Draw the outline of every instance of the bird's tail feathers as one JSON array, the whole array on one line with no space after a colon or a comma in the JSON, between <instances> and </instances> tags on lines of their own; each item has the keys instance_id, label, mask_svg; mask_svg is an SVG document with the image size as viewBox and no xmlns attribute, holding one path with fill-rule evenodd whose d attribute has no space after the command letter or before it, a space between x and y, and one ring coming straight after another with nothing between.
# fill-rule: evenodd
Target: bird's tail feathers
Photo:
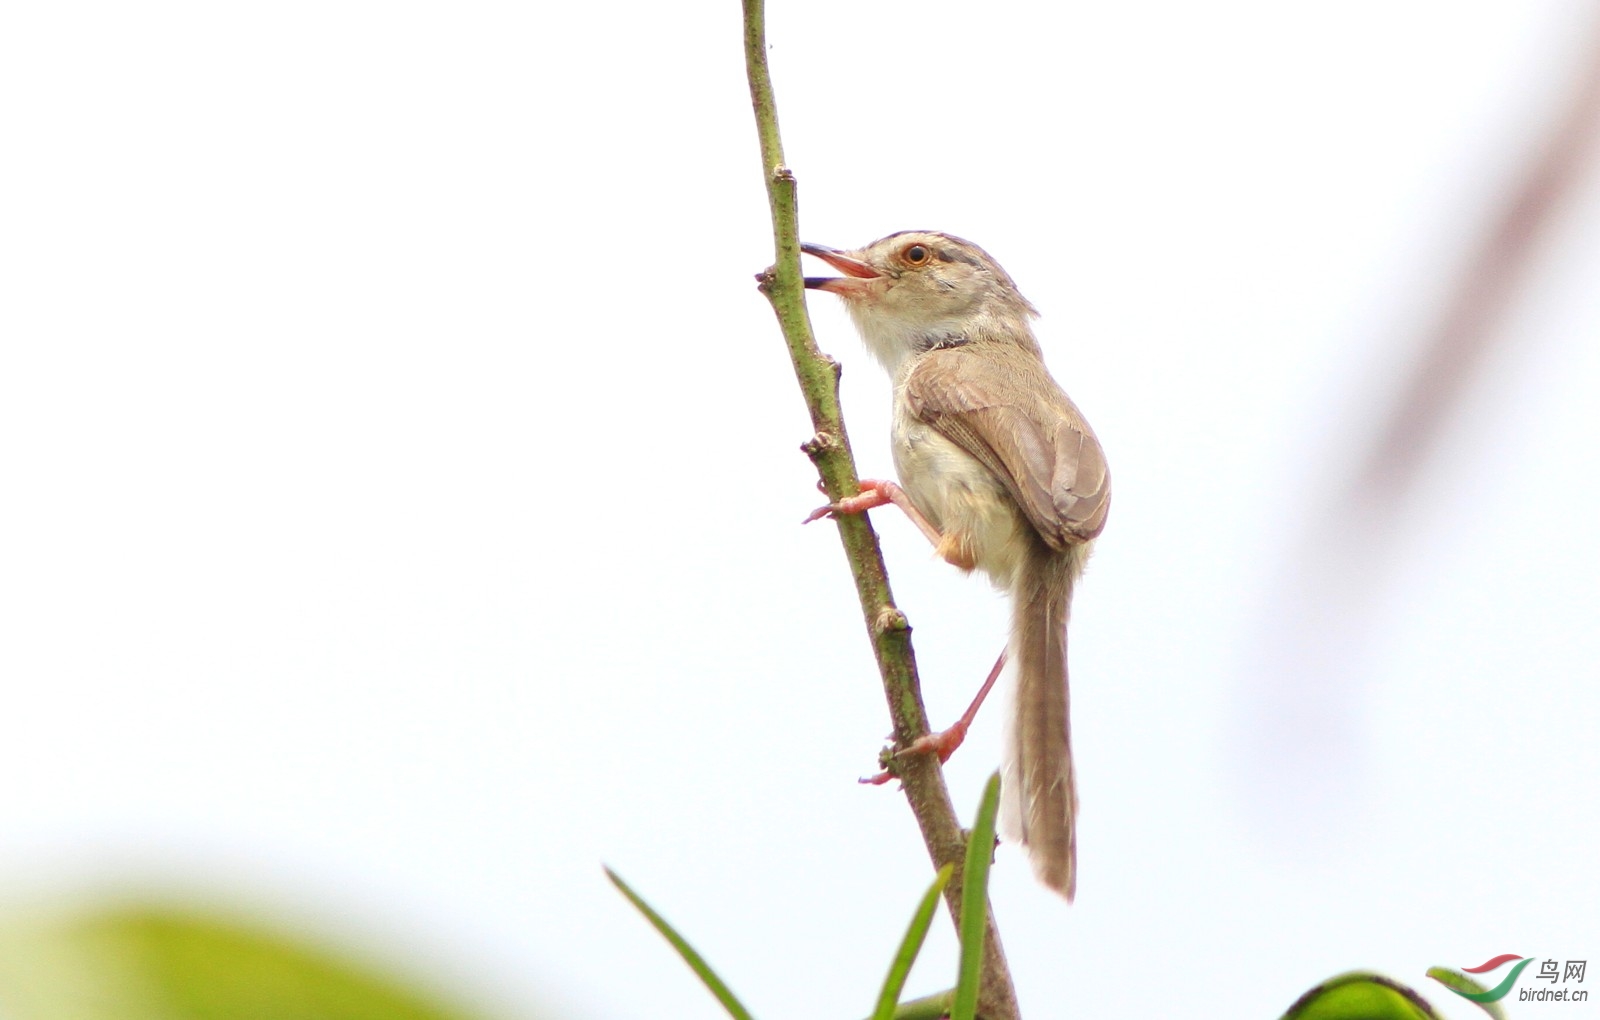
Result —
<instances>
[{"instance_id":1,"label":"bird's tail feathers","mask_svg":"<svg viewBox=\"0 0 1600 1020\"><path fill-rule=\"evenodd\" d=\"M1025 845L1037 877L1070 901L1076 885L1075 823L1077 808L1070 741L1067 671L1067 626L1073 583L1080 567L1077 557L1040 549L1025 557L1012 590L1013 625L1009 653L1016 677L1007 752L1002 778L1001 826L1003 834Z\"/></svg>"}]
</instances>

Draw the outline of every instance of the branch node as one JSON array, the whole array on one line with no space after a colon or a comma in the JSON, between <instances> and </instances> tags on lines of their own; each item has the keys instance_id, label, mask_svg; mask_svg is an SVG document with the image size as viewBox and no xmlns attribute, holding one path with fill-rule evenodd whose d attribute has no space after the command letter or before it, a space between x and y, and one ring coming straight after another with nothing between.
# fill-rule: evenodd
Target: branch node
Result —
<instances>
[{"instance_id":1,"label":"branch node","mask_svg":"<svg viewBox=\"0 0 1600 1020\"><path fill-rule=\"evenodd\" d=\"M813 437L802 444L800 448L804 453L814 461L826 454L840 449L840 444L837 437L826 431L818 431Z\"/></svg>"},{"instance_id":2,"label":"branch node","mask_svg":"<svg viewBox=\"0 0 1600 1020\"><path fill-rule=\"evenodd\" d=\"M905 614L893 605L886 605L878 611L874 619L874 627L877 633L881 635L893 632L908 632L911 628L908 619Z\"/></svg>"},{"instance_id":3,"label":"branch node","mask_svg":"<svg viewBox=\"0 0 1600 1020\"><path fill-rule=\"evenodd\" d=\"M791 169L780 164L773 169L772 174L772 178L775 182L786 183L793 183L795 179L794 175Z\"/></svg>"}]
</instances>

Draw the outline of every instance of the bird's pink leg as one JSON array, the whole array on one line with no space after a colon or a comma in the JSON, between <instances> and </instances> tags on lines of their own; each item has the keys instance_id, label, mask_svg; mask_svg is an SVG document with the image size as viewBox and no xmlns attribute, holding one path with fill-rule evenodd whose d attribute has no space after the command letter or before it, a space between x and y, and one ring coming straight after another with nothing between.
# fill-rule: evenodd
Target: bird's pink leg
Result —
<instances>
[{"instance_id":1,"label":"bird's pink leg","mask_svg":"<svg viewBox=\"0 0 1600 1020\"><path fill-rule=\"evenodd\" d=\"M899 507L927 538L937 547L943 536L917 508L902 488L892 481L865 479L860 481L860 490L857 496L845 498L814 510L802 523L808 523L838 514L856 514L891 503Z\"/></svg>"},{"instance_id":2,"label":"bird's pink leg","mask_svg":"<svg viewBox=\"0 0 1600 1020\"><path fill-rule=\"evenodd\" d=\"M922 753L937 753L941 763L946 762L963 741L979 709L1000 675L1007 660L1007 653L1002 651L984 683L967 709L953 725L938 733L924 734L905 747L893 752L889 757L896 758L907 754ZM895 777L888 770L863 779L859 782L866 784L880 785Z\"/></svg>"},{"instance_id":3,"label":"bird's pink leg","mask_svg":"<svg viewBox=\"0 0 1600 1020\"><path fill-rule=\"evenodd\" d=\"M856 514L891 503L900 508L934 546L938 555L964 570L973 570L975 557L966 536L958 533L943 534L918 510L902 487L892 481L861 479L859 495L845 498L812 511L803 524L839 514ZM979 709L1000 675L1008 655L1003 650L990 673L966 711L952 726L940 732L922 735L907 746L893 752L890 757L918 753L937 753L942 764L962 743ZM894 777L885 771L860 782L880 785Z\"/></svg>"}]
</instances>

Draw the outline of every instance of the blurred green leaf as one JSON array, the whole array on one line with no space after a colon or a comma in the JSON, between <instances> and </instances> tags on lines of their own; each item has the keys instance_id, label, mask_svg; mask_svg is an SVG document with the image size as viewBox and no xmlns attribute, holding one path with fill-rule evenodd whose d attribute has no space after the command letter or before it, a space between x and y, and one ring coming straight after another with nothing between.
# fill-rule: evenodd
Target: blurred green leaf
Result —
<instances>
[{"instance_id":1,"label":"blurred green leaf","mask_svg":"<svg viewBox=\"0 0 1600 1020\"><path fill-rule=\"evenodd\" d=\"M68 918L31 923L11 921L0 932L0 1013L12 1020L467 1020L469 1014L435 1000L400 981L343 958L320 945L191 909L149 905L120 905Z\"/></svg>"},{"instance_id":2,"label":"blurred green leaf","mask_svg":"<svg viewBox=\"0 0 1600 1020\"><path fill-rule=\"evenodd\" d=\"M689 966L735 1020L753 1020L752 1016L727 986L683 937L677 933L663 917L652 908L613 871L607 866L604 871L610 880L670 943Z\"/></svg>"},{"instance_id":3,"label":"blurred green leaf","mask_svg":"<svg viewBox=\"0 0 1600 1020\"><path fill-rule=\"evenodd\" d=\"M1416 992L1393 980L1374 973L1357 971L1339 975L1310 990L1285 1013L1282 1020L1439 1020L1438 1016Z\"/></svg>"},{"instance_id":4,"label":"blurred green leaf","mask_svg":"<svg viewBox=\"0 0 1600 1020\"><path fill-rule=\"evenodd\" d=\"M953 988L941 992L902 1003L896 1008L893 1014L894 1020L939 1020L949 1015L954 994Z\"/></svg>"},{"instance_id":5,"label":"blurred green leaf","mask_svg":"<svg viewBox=\"0 0 1600 1020\"><path fill-rule=\"evenodd\" d=\"M982 971L984 938L987 921L987 883L995 845L995 826L999 803L1000 777L997 771L986 785L975 823L969 835L965 858L960 916L960 959L957 984L950 1014L951 1020L974 1020Z\"/></svg>"},{"instance_id":6,"label":"blurred green leaf","mask_svg":"<svg viewBox=\"0 0 1600 1020\"><path fill-rule=\"evenodd\" d=\"M1480 998L1490 994L1485 985L1462 972L1434 966L1426 971L1426 976L1433 978L1477 1005L1495 1020L1505 1020L1505 1014L1499 1001L1484 1001Z\"/></svg>"},{"instance_id":7,"label":"blurred green leaf","mask_svg":"<svg viewBox=\"0 0 1600 1020\"><path fill-rule=\"evenodd\" d=\"M923 944L941 895L953 872L953 866L947 864L938 872L934 881L921 900L894 959L872 1016L874 1020L891 1020L896 1016L899 997L914 962Z\"/></svg>"}]
</instances>

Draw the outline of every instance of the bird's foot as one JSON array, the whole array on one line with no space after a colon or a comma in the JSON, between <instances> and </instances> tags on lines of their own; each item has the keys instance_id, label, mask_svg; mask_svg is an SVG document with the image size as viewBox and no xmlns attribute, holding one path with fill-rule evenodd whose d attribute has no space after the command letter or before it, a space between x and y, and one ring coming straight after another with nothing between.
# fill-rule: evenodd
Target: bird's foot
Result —
<instances>
[{"instance_id":1,"label":"bird's foot","mask_svg":"<svg viewBox=\"0 0 1600 1020\"><path fill-rule=\"evenodd\" d=\"M969 721L964 718L945 730L920 736L905 747L886 752L885 765L907 755L932 753L937 754L941 764L945 763L959 746L964 742L969 726ZM892 771L887 769L879 773L859 780L861 784L881 785L897 777Z\"/></svg>"},{"instance_id":2,"label":"bird's foot","mask_svg":"<svg viewBox=\"0 0 1600 1020\"><path fill-rule=\"evenodd\" d=\"M816 509L801 523L807 523L841 514L858 514L894 502L904 506L909 505L909 499L898 485L891 481L864 479L859 481L860 489L856 496L846 497Z\"/></svg>"},{"instance_id":3,"label":"bird's foot","mask_svg":"<svg viewBox=\"0 0 1600 1020\"><path fill-rule=\"evenodd\" d=\"M881 785L896 777L892 767L896 759L909 754L937 753L941 764L945 763L963 742L981 706L1001 674L1008 657L1008 652L1002 652L970 705L958 720L945 730L920 736L904 747L885 752L880 763L886 767L881 773L860 779L862 784Z\"/></svg>"}]
</instances>

